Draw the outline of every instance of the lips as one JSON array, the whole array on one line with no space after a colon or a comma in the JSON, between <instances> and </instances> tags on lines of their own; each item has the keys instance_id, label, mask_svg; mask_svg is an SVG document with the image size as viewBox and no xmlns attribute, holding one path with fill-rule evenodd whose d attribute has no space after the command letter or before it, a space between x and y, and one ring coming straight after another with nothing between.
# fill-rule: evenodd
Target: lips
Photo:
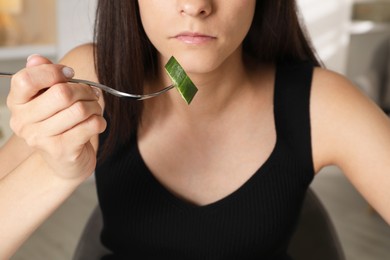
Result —
<instances>
[{"instance_id":1,"label":"lips","mask_svg":"<svg viewBox=\"0 0 390 260\"><path fill-rule=\"evenodd\" d=\"M204 34L198 33L188 32L184 32L179 34L174 37L175 38L180 41L187 44L201 44L209 42L216 39L216 37Z\"/></svg>"}]
</instances>

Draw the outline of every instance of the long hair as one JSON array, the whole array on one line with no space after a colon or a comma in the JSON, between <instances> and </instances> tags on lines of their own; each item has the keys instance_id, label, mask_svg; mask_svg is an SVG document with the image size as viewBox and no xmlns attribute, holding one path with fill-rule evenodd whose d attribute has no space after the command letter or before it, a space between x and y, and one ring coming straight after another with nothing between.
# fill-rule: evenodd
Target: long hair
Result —
<instances>
[{"instance_id":1,"label":"long hair","mask_svg":"<svg viewBox=\"0 0 390 260\"><path fill-rule=\"evenodd\" d=\"M138 1L128 0L99 0L97 8L94 37L94 54L95 66L98 78L101 83L112 86L121 91L139 94L143 93L143 86L146 78L151 79L157 77L158 70L157 51L147 37L142 25L139 12ZM283 59L310 60L316 65L320 65L301 23L295 0L262 0L256 2L256 9L251 27L243 43L243 52L259 61L275 61ZM143 103L139 101L124 100L108 95L104 95L105 103L105 110L109 123L108 135L104 144L102 156L104 158L113 151L114 145L127 143L140 123Z\"/></svg>"}]
</instances>

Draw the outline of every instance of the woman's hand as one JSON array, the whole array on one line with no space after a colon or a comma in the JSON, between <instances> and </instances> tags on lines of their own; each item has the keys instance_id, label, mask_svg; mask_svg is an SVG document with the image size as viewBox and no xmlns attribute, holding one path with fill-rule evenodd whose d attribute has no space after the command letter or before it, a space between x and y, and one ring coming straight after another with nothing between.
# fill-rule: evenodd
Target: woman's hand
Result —
<instances>
[{"instance_id":1,"label":"woman's hand","mask_svg":"<svg viewBox=\"0 0 390 260\"><path fill-rule=\"evenodd\" d=\"M96 164L96 152L91 143L91 138L105 130L106 123L102 115L102 109L98 102L99 98L99 92L89 86L68 83L69 79L73 77L73 70L62 65L53 64L48 60L36 54L28 58L26 68L20 71L12 78L10 92L7 100L7 104L11 112L11 127L15 134L24 139L28 145L41 155L52 170L62 178L87 178L93 171Z\"/></svg>"}]
</instances>

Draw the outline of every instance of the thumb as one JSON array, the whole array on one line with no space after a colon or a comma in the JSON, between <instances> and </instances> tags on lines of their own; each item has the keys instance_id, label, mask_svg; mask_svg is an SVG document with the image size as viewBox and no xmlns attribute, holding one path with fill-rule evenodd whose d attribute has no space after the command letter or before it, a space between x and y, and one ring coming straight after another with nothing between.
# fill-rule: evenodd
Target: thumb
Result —
<instances>
[{"instance_id":1,"label":"thumb","mask_svg":"<svg viewBox=\"0 0 390 260\"><path fill-rule=\"evenodd\" d=\"M52 64L52 62L48 59L38 54L31 54L27 59L26 68L35 66L45 64Z\"/></svg>"}]
</instances>

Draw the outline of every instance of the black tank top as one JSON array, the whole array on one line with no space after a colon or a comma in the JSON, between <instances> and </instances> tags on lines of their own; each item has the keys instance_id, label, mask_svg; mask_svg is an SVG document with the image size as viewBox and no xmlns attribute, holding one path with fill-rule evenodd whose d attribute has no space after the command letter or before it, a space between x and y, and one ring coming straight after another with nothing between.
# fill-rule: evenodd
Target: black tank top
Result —
<instances>
[{"instance_id":1,"label":"black tank top","mask_svg":"<svg viewBox=\"0 0 390 260\"><path fill-rule=\"evenodd\" d=\"M173 195L159 183L148 169L139 152L136 135L132 138L130 143L117 147L116 152L96 168L96 179L98 198L103 216L104 227L101 234L101 242L114 254L106 256L102 259L225 259L290 259L286 253L289 242L296 225L305 193L314 176L312 156L309 105L313 66L308 62L299 62L286 61L277 63L274 97L274 116L277 138L275 147L268 159L245 184L228 196L214 203L204 206L195 206L185 202ZM100 142L104 142L103 134Z\"/></svg>"}]
</instances>

